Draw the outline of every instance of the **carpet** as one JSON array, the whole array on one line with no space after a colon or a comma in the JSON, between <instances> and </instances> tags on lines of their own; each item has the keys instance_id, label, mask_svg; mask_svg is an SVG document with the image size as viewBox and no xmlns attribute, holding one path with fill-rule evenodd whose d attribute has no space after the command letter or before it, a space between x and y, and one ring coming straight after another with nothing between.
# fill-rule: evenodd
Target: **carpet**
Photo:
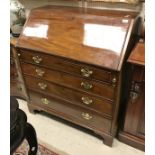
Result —
<instances>
[{"instance_id":1,"label":"carpet","mask_svg":"<svg viewBox=\"0 0 155 155\"><path fill-rule=\"evenodd\" d=\"M55 151L50 150L50 149L43 145L39 143L38 146L38 151L37 155L61 155L61 152L60 154L55 152ZM23 141L23 142L17 149L13 155L28 155L29 146L26 140Z\"/></svg>"}]
</instances>

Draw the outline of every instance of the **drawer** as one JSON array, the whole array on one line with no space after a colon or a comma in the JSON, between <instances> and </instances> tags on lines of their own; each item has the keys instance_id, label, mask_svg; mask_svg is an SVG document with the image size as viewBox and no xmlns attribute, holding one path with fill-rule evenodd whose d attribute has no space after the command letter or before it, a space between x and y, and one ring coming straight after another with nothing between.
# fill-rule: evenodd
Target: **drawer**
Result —
<instances>
[{"instance_id":1,"label":"drawer","mask_svg":"<svg viewBox=\"0 0 155 155\"><path fill-rule=\"evenodd\" d=\"M90 79L94 79L111 83L112 81L116 82L116 78L115 75L111 75L113 74L109 71L97 68L87 65L80 63L80 64L67 60L69 59L64 59L59 57L46 54L45 54L38 52L31 51L27 50L21 50L21 49L18 51L20 55L20 61L22 61L35 64L46 67L51 68L52 68L65 72L79 76Z\"/></svg>"},{"instance_id":2,"label":"drawer","mask_svg":"<svg viewBox=\"0 0 155 155\"><path fill-rule=\"evenodd\" d=\"M30 75L36 77L38 77L42 79L56 83L64 86L76 89L81 89L79 90L85 91L89 93L93 93L94 94L110 100L113 100L114 96L114 88L111 84L103 82L102 83L94 81L94 80L85 79L77 76L73 76L73 75L62 72L55 70L48 69L41 67L36 66L38 65L34 65L26 63L21 63L22 72L26 75Z\"/></svg>"},{"instance_id":3,"label":"drawer","mask_svg":"<svg viewBox=\"0 0 155 155\"><path fill-rule=\"evenodd\" d=\"M54 96L58 98L61 98L62 100L66 100L71 103L76 105L81 106L86 108L97 112L103 115L109 117L107 118L111 118L112 114L112 102L110 102L106 100L104 100L98 97L99 98L92 96L94 95L89 95L88 93L77 91L55 84L35 78L29 76L25 76L25 81L28 88L45 93L47 93L52 96Z\"/></svg>"},{"instance_id":4,"label":"drawer","mask_svg":"<svg viewBox=\"0 0 155 155\"><path fill-rule=\"evenodd\" d=\"M55 114L60 117L64 118L72 122L74 122L88 128L103 131L107 133L110 133L111 123L111 121L105 118L104 118L96 113L83 108L78 107L74 105L70 104L66 102L63 102L57 99L38 93L29 90L30 99L30 103L36 106L40 106L38 107L41 108L46 111L46 110L50 111L51 114Z\"/></svg>"}]
</instances>

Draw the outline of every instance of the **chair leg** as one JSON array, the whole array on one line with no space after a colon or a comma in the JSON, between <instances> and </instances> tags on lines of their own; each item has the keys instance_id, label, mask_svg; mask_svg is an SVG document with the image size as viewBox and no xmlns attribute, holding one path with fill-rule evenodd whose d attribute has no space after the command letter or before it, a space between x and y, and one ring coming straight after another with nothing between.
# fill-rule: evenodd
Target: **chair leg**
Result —
<instances>
[{"instance_id":1,"label":"chair leg","mask_svg":"<svg viewBox=\"0 0 155 155\"><path fill-rule=\"evenodd\" d=\"M30 147L28 155L37 155L38 147L37 138L36 133L32 125L28 123L27 122L26 128L26 132L25 137L28 142L28 143Z\"/></svg>"}]
</instances>

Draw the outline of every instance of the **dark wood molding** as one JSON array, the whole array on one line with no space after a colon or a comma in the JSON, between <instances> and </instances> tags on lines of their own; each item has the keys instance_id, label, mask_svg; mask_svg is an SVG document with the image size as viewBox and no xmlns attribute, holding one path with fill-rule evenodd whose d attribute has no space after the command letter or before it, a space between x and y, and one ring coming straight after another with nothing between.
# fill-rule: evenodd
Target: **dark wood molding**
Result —
<instances>
[{"instance_id":1,"label":"dark wood molding","mask_svg":"<svg viewBox=\"0 0 155 155\"><path fill-rule=\"evenodd\" d=\"M118 137L118 138L120 141L125 143L135 148L139 149L143 151L145 151L145 140L138 137L136 137L128 133L121 131L120 130Z\"/></svg>"}]
</instances>

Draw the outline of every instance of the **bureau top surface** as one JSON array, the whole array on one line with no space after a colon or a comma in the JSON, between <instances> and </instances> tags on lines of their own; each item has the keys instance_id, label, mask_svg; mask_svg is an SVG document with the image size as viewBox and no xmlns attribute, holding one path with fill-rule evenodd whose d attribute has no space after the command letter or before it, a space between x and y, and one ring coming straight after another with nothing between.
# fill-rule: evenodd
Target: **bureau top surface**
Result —
<instances>
[{"instance_id":1,"label":"bureau top surface","mask_svg":"<svg viewBox=\"0 0 155 155\"><path fill-rule=\"evenodd\" d=\"M29 49L46 53L59 56L73 60L82 62L97 66L114 70L120 70L121 68L124 57L131 33L134 19L136 15L134 13L124 12L114 11L116 12L91 9L86 9L70 7L50 6L47 6L38 8L32 10L20 36L16 47Z\"/></svg>"}]
</instances>

